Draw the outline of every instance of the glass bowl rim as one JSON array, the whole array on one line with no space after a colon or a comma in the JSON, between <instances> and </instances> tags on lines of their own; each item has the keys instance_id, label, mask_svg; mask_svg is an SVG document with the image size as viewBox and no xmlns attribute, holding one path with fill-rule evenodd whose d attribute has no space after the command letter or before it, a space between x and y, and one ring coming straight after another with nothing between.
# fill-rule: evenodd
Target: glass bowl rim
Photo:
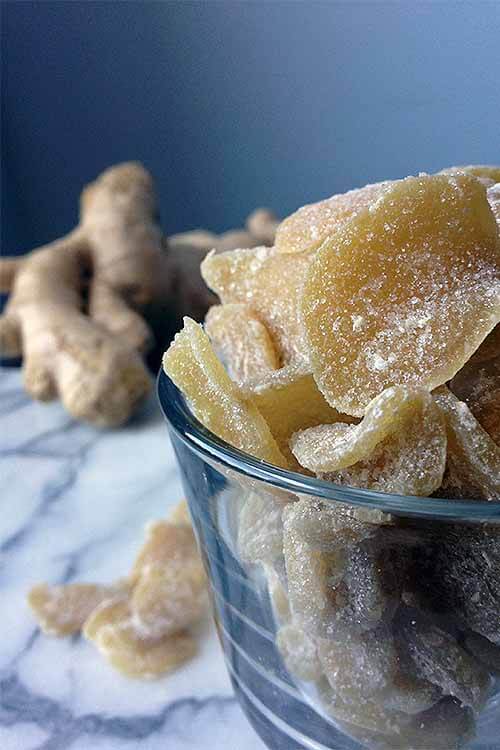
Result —
<instances>
[{"instance_id":1,"label":"glass bowl rim","mask_svg":"<svg viewBox=\"0 0 500 750\"><path fill-rule=\"evenodd\" d=\"M227 468L246 477L259 480L293 494L309 495L329 502L349 504L390 513L446 519L481 521L500 520L500 502L479 500L470 500L397 495L340 485L281 468L247 454L231 445L210 431L193 415L180 391L161 368L157 380L157 394L162 412L169 426L187 446L202 458L215 460Z\"/></svg>"}]
</instances>

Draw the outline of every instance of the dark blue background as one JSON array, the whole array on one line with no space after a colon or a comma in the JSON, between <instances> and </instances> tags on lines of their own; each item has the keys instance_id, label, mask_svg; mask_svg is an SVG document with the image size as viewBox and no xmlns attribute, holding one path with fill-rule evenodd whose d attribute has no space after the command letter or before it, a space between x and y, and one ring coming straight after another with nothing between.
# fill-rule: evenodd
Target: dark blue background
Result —
<instances>
[{"instance_id":1,"label":"dark blue background","mask_svg":"<svg viewBox=\"0 0 500 750\"><path fill-rule=\"evenodd\" d=\"M451 163L500 161L500 2L422 3L413 1L396 3L242 2L6 2L2 3L3 111L3 251L12 254L65 233L76 221L78 196L82 185L111 163L128 159L141 159L157 178L163 224L169 233L201 225L218 230L241 224L249 209L265 203L284 215L305 202L370 181L440 168Z\"/></svg>"}]
</instances>

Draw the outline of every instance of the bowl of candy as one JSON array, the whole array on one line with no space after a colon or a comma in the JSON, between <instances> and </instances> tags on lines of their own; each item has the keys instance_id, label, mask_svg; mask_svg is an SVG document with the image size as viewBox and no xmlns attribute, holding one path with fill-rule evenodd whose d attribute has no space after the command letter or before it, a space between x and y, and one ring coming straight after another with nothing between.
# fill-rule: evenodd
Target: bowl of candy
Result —
<instances>
[{"instance_id":1,"label":"bowl of candy","mask_svg":"<svg viewBox=\"0 0 500 750\"><path fill-rule=\"evenodd\" d=\"M302 208L279 226L274 247L209 254L202 264L203 277L222 302L209 311L203 327L188 318L165 355L157 386L209 580L214 617L233 686L247 717L271 749L355 750L369 748L401 750L492 750L500 747L500 429L499 417L500 262L498 169L474 167L373 185Z\"/></svg>"}]
</instances>

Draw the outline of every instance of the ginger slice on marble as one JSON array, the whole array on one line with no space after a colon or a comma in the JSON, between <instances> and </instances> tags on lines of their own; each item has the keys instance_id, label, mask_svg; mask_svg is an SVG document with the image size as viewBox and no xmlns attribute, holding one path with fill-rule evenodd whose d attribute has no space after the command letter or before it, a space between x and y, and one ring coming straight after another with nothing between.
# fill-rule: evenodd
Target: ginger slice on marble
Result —
<instances>
[{"instance_id":1,"label":"ginger slice on marble","mask_svg":"<svg viewBox=\"0 0 500 750\"><path fill-rule=\"evenodd\" d=\"M280 363L278 355L270 335L267 329L248 305L235 303L214 306L208 311L205 321L204 327L218 356L224 364L231 378L239 383L262 377L280 367Z\"/></svg>"},{"instance_id":2,"label":"ginger slice on marble","mask_svg":"<svg viewBox=\"0 0 500 750\"><path fill-rule=\"evenodd\" d=\"M205 258L201 266L201 273L208 287L219 296L222 303L243 304L248 306L268 330L282 365L299 362L305 363L305 349L301 323L299 317L299 304L302 285L312 256L308 253L303 253L292 256L285 256L272 247L258 247L250 249L242 249L219 254L211 253Z\"/></svg>"},{"instance_id":3,"label":"ginger slice on marble","mask_svg":"<svg viewBox=\"0 0 500 750\"><path fill-rule=\"evenodd\" d=\"M276 371L257 381L245 384L245 391L250 395L269 427L281 451L286 457L291 467L298 471L303 471L290 449L289 444L292 435L298 431L328 422L353 421L350 417L341 414L329 405L319 390L311 374L304 373L303 369L292 365Z\"/></svg>"},{"instance_id":4,"label":"ginger slice on marble","mask_svg":"<svg viewBox=\"0 0 500 750\"><path fill-rule=\"evenodd\" d=\"M131 586L126 579L113 585L102 585L90 583L80 583L50 586L46 584L40 584L33 587L29 592L28 601L42 631L47 635L60 636L66 636L79 632L90 615L103 602L126 596Z\"/></svg>"},{"instance_id":5,"label":"ginger slice on marble","mask_svg":"<svg viewBox=\"0 0 500 750\"><path fill-rule=\"evenodd\" d=\"M201 327L189 318L185 318L183 330L178 333L163 358L163 366L166 373L183 393L195 415L205 427L230 444L255 457L285 468L287 463L271 433L268 426L252 400L245 395L231 379L216 355L206 334Z\"/></svg>"},{"instance_id":6,"label":"ginger slice on marble","mask_svg":"<svg viewBox=\"0 0 500 750\"><path fill-rule=\"evenodd\" d=\"M127 601L120 600L102 603L86 621L83 632L86 638L92 642L113 667L129 677L144 679L155 679L176 668L194 656L197 649L195 639L190 634L182 632L157 638L151 636L150 631L142 631L136 621Z\"/></svg>"},{"instance_id":7,"label":"ginger slice on marble","mask_svg":"<svg viewBox=\"0 0 500 750\"><path fill-rule=\"evenodd\" d=\"M447 467L442 489L452 496L474 499L500 500L500 448L475 417L467 405L454 396L445 385L434 391L434 397L445 418L447 433Z\"/></svg>"},{"instance_id":8,"label":"ginger slice on marble","mask_svg":"<svg viewBox=\"0 0 500 750\"><path fill-rule=\"evenodd\" d=\"M339 194L318 202L301 207L294 213L282 221L277 230L275 242L278 252L290 254L316 249L343 223L364 209L370 207L387 189L393 183L387 181L379 183L370 184L358 189L351 190L343 194Z\"/></svg>"},{"instance_id":9,"label":"ginger slice on marble","mask_svg":"<svg viewBox=\"0 0 500 750\"><path fill-rule=\"evenodd\" d=\"M389 386L396 384L418 385L430 390L449 380L465 363L500 319L500 241L496 222L488 203L484 186L471 174L414 176L396 182L372 205L336 229L315 255L310 265L302 296L302 313L309 359L317 383L329 403L344 413L362 417L371 400Z\"/></svg>"},{"instance_id":10,"label":"ginger slice on marble","mask_svg":"<svg viewBox=\"0 0 500 750\"><path fill-rule=\"evenodd\" d=\"M191 526L191 520L188 506L187 502L184 498L172 508L168 515L168 521L173 524L178 525L184 525Z\"/></svg>"},{"instance_id":11,"label":"ginger slice on marble","mask_svg":"<svg viewBox=\"0 0 500 750\"><path fill-rule=\"evenodd\" d=\"M305 467L331 481L393 493L428 496L441 485L446 461L446 434L443 418L431 395L423 389L395 386L385 390L369 404L364 419L357 425L348 425L340 423L320 425L295 434L291 441L291 448L298 461Z\"/></svg>"}]
</instances>

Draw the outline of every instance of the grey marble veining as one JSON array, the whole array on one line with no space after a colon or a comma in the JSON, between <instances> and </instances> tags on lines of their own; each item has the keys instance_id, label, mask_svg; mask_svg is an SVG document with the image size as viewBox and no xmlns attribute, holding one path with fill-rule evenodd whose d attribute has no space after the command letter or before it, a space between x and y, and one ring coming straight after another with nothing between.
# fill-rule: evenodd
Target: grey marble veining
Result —
<instances>
[{"instance_id":1,"label":"grey marble veining","mask_svg":"<svg viewBox=\"0 0 500 750\"><path fill-rule=\"evenodd\" d=\"M83 638L53 639L40 634L26 602L26 593L35 582L110 581L126 573L141 543L143 527L148 520L163 517L167 508L183 496L180 480L165 426L153 397L132 423L122 430L99 432L71 420L58 404L44 405L34 403L23 393L19 369L0 369L0 694L0 750L135 750L263 750L263 746L245 719L233 695L214 628L208 619L200 627L200 653L193 661L161 680L143 683L123 678L109 666Z\"/></svg>"}]
</instances>

